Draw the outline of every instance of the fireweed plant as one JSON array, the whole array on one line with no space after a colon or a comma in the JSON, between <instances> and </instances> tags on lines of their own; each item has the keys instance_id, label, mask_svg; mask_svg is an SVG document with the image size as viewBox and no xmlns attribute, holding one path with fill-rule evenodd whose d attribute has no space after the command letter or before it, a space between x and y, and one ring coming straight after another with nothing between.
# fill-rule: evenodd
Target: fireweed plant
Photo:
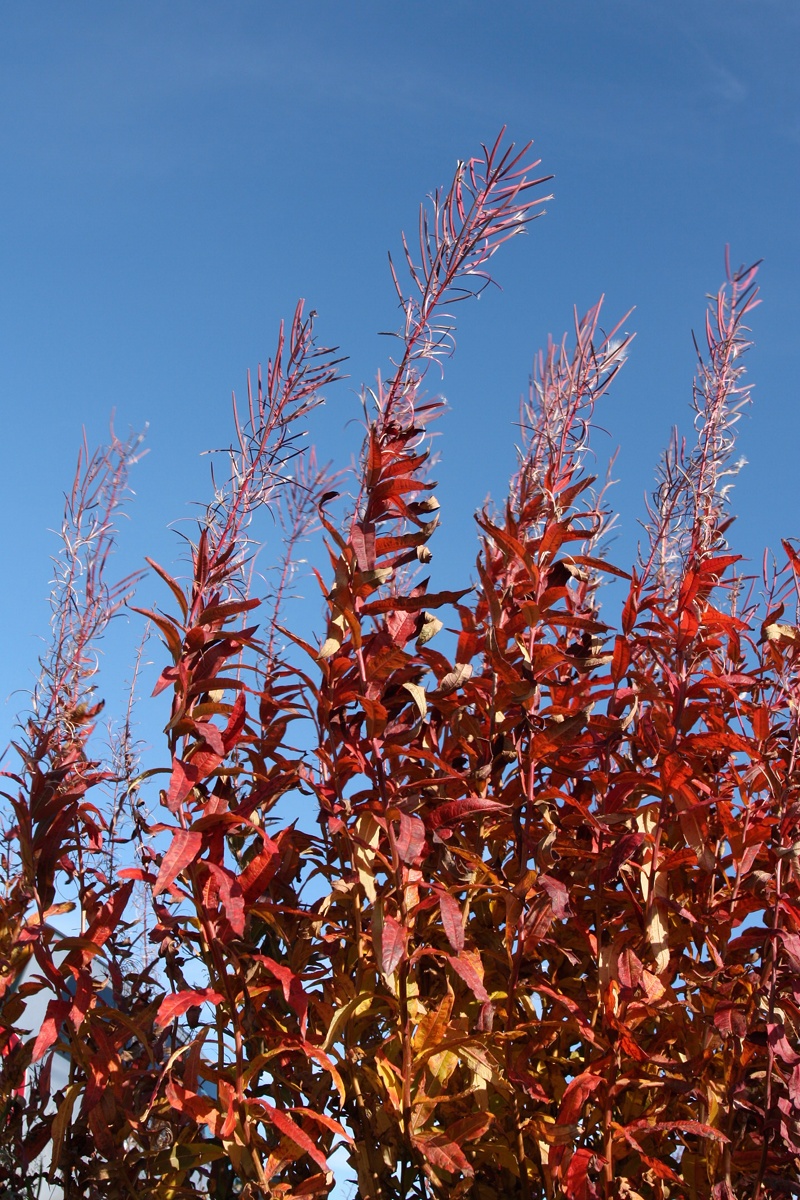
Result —
<instances>
[{"instance_id":1,"label":"fireweed plant","mask_svg":"<svg viewBox=\"0 0 800 1200\"><path fill-rule=\"evenodd\" d=\"M347 1156L360 1200L418 1197L766 1200L800 1193L800 634L796 622L800 557L790 542L759 585L743 575L729 538L734 424L749 395L742 376L757 268L732 271L708 308L693 390L695 444L672 438L659 470L637 562L614 565L604 538L614 514L587 467L593 413L630 350L620 324L604 333L599 304L537 358L523 417L517 468L504 503L477 513L478 556L472 587L436 592L425 574L439 509L429 471L429 428L444 404L424 391L427 371L453 351L453 306L489 285L488 260L540 212L546 180L500 136L422 208L417 238L391 273L403 317L391 370L365 398L369 421L354 487L318 465L299 437L342 361L317 343L302 304L234 418L234 441L191 545L191 578L185 584L151 561L165 600L142 616L163 639L163 668L154 691L172 698L159 767L140 770L127 712L108 755L97 751L96 642L137 581L107 582L115 528L137 442L82 454L66 509L53 604L52 646L5 778L0 939L0 1191L32 1196L38 1170L71 1197L327 1197L334 1185L328 1158ZM283 625L299 544L321 528L328 562L316 572L326 616L318 639ZM254 595L257 518L265 508L284 535L271 595ZM613 576L621 611L599 610L600 584ZM334 519L339 490L354 495L347 517ZM46 1015L34 1030L25 1016L34 1000ZM68 1064L56 1087L53 1062Z\"/></svg>"}]
</instances>

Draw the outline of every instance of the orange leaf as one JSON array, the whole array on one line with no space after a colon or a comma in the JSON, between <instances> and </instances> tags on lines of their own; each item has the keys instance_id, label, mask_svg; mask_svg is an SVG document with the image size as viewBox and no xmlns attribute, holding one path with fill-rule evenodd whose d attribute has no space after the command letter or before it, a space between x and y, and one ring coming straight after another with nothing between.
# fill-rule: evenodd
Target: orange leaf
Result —
<instances>
[{"instance_id":1,"label":"orange leaf","mask_svg":"<svg viewBox=\"0 0 800 1200\"><path fill-rule=\"evenodd\" d=\"M223 1000L223 996L212 989L202 989L198 990L186 990L165 996L159 1007L154 1023L159 1027L164 1028L176 1018L184 1014L189 1008L196 1007L204 1003L218 1004Z\"/></svg>"},{"instance_id":2,"label":"orange leaf","mask_svg":"<svg viewBox=\"0 0 800 1200\"><path fill-rule=\"evenodd\" d=\"M473 963L464 951L456 955L448 955L447 959L454 970L467 985L479 1002L485 1003L490 1001L490 997Z\"/></svg>"},{"instance_id":3,"label":"orange leaf","mask_svg":"<svg viewBox=\"0 0 800 1200\"><path fill-rule=\"evenodd\" d=\"M456 1142L452 1141L443 1133L423 1133L412 1136L414 1143L425 1159L435 1167L454 1174L460 1174L470 1177L474 1175L473 1168Z\"/></svg>"},{"instance_id":4,"label":"orange leaf","mask_svg":"<svg viewBox=\"0 0 800 1200\"><path fill-rule=\"evenodd\" d=\"M588 1072L583 1072L569 1083L562 1099L557 1120L559 1125L570 1125L576 1123L585 1102L588 1098L604 1081L602 1077Z\"/></svg>"}]
</instances>

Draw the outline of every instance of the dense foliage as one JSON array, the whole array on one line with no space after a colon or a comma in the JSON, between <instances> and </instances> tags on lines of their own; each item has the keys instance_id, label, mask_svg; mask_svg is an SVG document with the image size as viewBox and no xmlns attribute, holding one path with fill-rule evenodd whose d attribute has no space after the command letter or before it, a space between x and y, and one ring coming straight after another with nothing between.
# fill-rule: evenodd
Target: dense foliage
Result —
<instances>
[{"instance_id":1,"label":"dense foliage","mask_svg":"<svg viewBox=\"0 0 800 1200\"><path fill-rule=\"evenodd\" d=\"M196 530L188 583L155 565L167 602L142 616L162 635L164 664L155 692L172 696L159 767L141 770L125 714L109 757L98 753L95 643L137 581L107 582L115 523L137 442L83 455L66 511L50 651L5 784L0 939L0 1194L34 1195L37 1165L71 1197L326 1197L334 1186L328 1158L346 1154L362 1200L431 1196L755 1200L800 1193L800 634L794 622L800 563L793 546L760 583L742 574L728 538L734 424L747 395L741 376L756 269L733 271L709 307L694 388L696 446L673 438L661 464L638 561L622 570L608 559L608 493L586 471L593 410L627 356L629 338L601 330L599 305L539 357L523 417L518 467L503 505L477 513L479 553L472 587L433 592L421 574L438 521L427 429L443 405L422 391L427 366L451 351L453 303L485 287L489 257L536 215L542 188L529 162L497 141L422 210L418 245L393 275L404 318L391 375L364 397L371 414L350 512L335 519L349 486L301 449L304 421L338 371L334 353L318 347L302 305L236 419L228 473ZM318 641L283 626L299 544L317 527L322 528L330 566L317 572L328 625ZM285 534L275 585L262 601L252 567L265 507ZM39 1029L25 1020L36 1002L45 1014ZM599 585L613 578L601 615Z\"/></svg>"}]
</instances>

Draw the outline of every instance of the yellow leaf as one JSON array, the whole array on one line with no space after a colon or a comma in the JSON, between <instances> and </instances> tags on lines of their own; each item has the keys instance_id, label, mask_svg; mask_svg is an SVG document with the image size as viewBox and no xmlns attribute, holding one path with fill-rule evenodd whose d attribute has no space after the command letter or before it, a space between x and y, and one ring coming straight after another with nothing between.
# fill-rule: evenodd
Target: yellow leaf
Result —
<instances>
[{"instance_id":1,"label":"yellow leaf","mask_svg":"<svg viewBox=\"0 0 800 1200\"><path fill-rule=\"evenodd\" d=\"M356 1017L370 1008L376 1002L373 993L361 993L336 1010L328 1028L322 1048L325 1052L329 1051L334 1044L343 1025L351 1018Z\"/></svg>"},{"instance_id":2,"label":"yellow leaf","mask_svg":"<svg viewBox=\"0 0 800 1200\"><path fill-rule=\"evenodd\" d=\"M458 1056L450 1050L446 1050L430 1056L428 1060L428 1066L433 1077L441 1087L444 1087L458 1064Z\"/></svg>"},{"instance_id":3,"label":"yellow leaf","mask_svg":"<svg viewBox=\"0 0 800 1200\"><path fill-rule=\"evenodd\" d=\"M377 896L374 869L375 858L374 851L378 844L380 833L380 827L371 813L361 813L355 823L354 830L356 839L353 852L353 863L356 868L361 885L369 901L374 904Z\"/></svg>"},{"instance_id":4,"label":"yellow leaf","mask_svg":"<svg viewBox=\"0 0 800 1200\"><path fill-rule=\"evenodd\" d=\"M49 1180L53 1180L59 1162L66 1130L71 1122L72 1110L76 1099L80 1093L83 1085L79 1082L74 1082L68 1086L64 1098L59 1107L52 1124L50 1138L53 1146L49 1176Z\"/></svg>"},{"instance_id":5,"label":"yellow leaf","mask_svg":"<svg viewBox=\"0 0 800 1200\"><path fill-rule=\"evenodd\" d=\"M769 641L779 641L784 640L793 641L797 639L798 635L798 630L789 625L780 623L774 623L764 628L764 633Z\"/></svg>"},{"instance_id":6,"label":"yellow leaf","mask_svg":"<svg viewBox=\"0 0 800 1200\"><path fill-rule=\"evenodd\" d=\"M659 910L657 903L653 903L648 919L646 932L655 961L656 971L659 975L665 971L669 964L670 954L668 940L668 931L667 926Z\"/></svg>"},{"instance_id":7,"label":"yellow leaf","mask_svg":"<svg viewBox=\"0 0 800 1200\"><path fill-rule=\"evenodd\" d=\"M425 690L421 686L408 682L402 685L410 694L421 716L424 717L427 711L427 698Z\"/></svg>"},{"instance_id":8,"label":"yellow leaf","mask_svg":"<svg viewBox=\"0 0 800 1200\"><path fill-rule=\"evenodd\" d=\"M434 615L426 611L423 615L423 624L420 632L418 636L418 644L423 645L432 639L443 627L443 623Z\"/></svg>"}]
</instances>

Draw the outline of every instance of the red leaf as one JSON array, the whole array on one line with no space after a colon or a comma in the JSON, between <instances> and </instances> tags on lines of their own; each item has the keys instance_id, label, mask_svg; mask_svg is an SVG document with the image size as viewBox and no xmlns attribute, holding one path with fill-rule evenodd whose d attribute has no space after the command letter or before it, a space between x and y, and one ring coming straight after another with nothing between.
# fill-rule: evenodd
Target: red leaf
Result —
<instances>
[{"instance_id":1,"label":"red leaf","mask_svg":"<svg viewBox=\"0 0 800 1200\"><path fill-rule=\"evenodd\" d=\"M623 1026L620 1030L618 1044L623 1051L627 1055L637 1062L645 1062L649 1061L649 1056L636 1041L631 1034L628 1029Z\"/></svg>"},{"instance_id":2,"label":"red leaf","mask_svg":"<svg viewBox=\"0 0 800 1200\"><path fill-rule=\"evenodd\" d=\"M8 1035L8 1040L5 1040L0 1048L0 1059L8 1057L22 1044L18 1036L12 1030ZM13 1095L21 1098L25 1098L28 1078L27 1071L23 1072L19 1086L13 1089Z\"/></svg>"},{"instance_id":3,"label":"red leaf","mask_svg":"<svg viewBox=\"0 0 800 1200\"><path fill-rule=\"evenodd\" d=\"M188 606L183 591L175 580L157 563L152 559L145 556L145 560L170 588L178 603L185 621L188 613Z\"/></svg>"},{"instance_id":4,"label":"red leaf","mask_svg":"<svg viewBox=\"0 0 800 1200\"><path fill-rule=\"evenodd\" d=\"M714 1013L714 1024L723 1036L735 1036L743 1039L747 1034L747 1023L744 1014L730 1002L719 1002Z\"/></svg>"},{"instance_id":5,"label":"red leaf","mask_svg":"<svg viewBox=\"0 0 800 1200\"><path fill-rule=\"evenodd\" d=\"M587 1148L578 1148L573 1153L570 1159L564 1176L563 1189L565 1200L591 1200L598 1195L592 1182L588 1177L589 1167L594 1165L595 1153Z\"/></svg>"},{"instance_id":6,"label":"red leaf","mask_svg":"<svg viewBox=\"0 0 800 1200\"><path fill-rule=\"evenodd\" d=\"M620 1131L627 1142L639 1155L643 1163L654 1172L657 1177L680 1185L682 1181L669 1165L660 1160L651 1157L645 1154L628 1127Z\"/></svg>"},{"instance_id":7,"label":"red leaf","mask_svg":"<svg viewBox=\"0 0 800 1200\"><path fill-rule=\"evenodd\" d=\"M678 1132L698 1135L726 1143L730 1140L727 1136L718 1130L706 1124L692 1120L656 1122L652 1123L643 1119L632 1122L626 1127L628 1131L635 1132L639 1130L644 1132L673 1130Z\"/></svg>"},{"instance_id":8,"label":"red leaf","mask_svg":"<svg viewBox=\"0 0 800 1200\"><path fill-rule=\"evenodd\" d=\"M351 528L349 541L355 552L359 570L364 573L374 570L376 558L375 533L374 526L368 524L362 527L355 523Z\"/></svg>"},{"instance_id":9,"label":"red leaf","mask_svg":"<svg viewBox=\"0 0 800 1200\"><path fill-rule=\"evenodd\" d=\"M611 675L614 683L619 683L625 675L631 660L631 655L630 646L628 640L620 635L616 635L611 667Z\"/></svg>"},{"instance_id":10,"label":"red leaf","mask_svg":"<svg viewBox=\"0 0 800 1200\"><path fill-rule=\"evenodd\" d=\"M205 780L215 771L222 761L223 755L211 749L204 749L203 745L210 745L204 740L192 752L190 760L184 761L183 766L187 776L191 775L194 786ZM212 725L219 740L220 750L222 750L220 731Z\"/></svg>"},{"instance_id":11,"label":"red leaf","mask_svg":"<svg viewBox=\"0 0 800 1200\"><path fill-rule=\"evenodd\" d=\"M218 1004L223 1000L223 996L212 989L202 989L198 990L186 990L165 996L159 1007L154 1023L159 1027L164 1028L176 1018L182 1015L190 1008L198 1006L206 1002L213 1004Z\"/></svg>"},{"instance_id":12,"label":"red leaf","mask_svg":"<svg viewBox=\"0 0 800 1200\"><path fill-rule=\"evenodd\" d=\"M423 822L420 818L400 813L400 834L397 840L397 849L400 860L408 865L413 865L420 855L425 841L425 827Z\"/></svg>"},{"instance_id":13,"label":"red leaf","mask_svg":"<svg viewBox=\"0 0 800 1200\"><path fill-rule=\"evenodd\" d=\"M784 1025L776 1023L768 1024L767 1029L768 1041L780 1061L786 1066L793 1067L800 1064L800 1056L794 1050L787 1039Z\"/></svg>"},{"instance_id":14,"label":"red leaf","mask_svg":"<svg viewBox=\"0 0 800 1200\"><path fill-rule=\"evenodd\" d=\"M632 583L630 591L622 610L621 619L622 632L624 636L629 636L634 627L639 610L640 598L640 589L637 585L635 578Z\"/></svg>"},{"instance_id":15,"label":"red leaf","mask_svg":"<svg viewBox=\"0 0 800 1200\"><path fill-rule=\"evenodd\" d=\"M199 1124L206 1124L214 1137L227 1137L231 1131L225 1128L232 1115L226 1111L224 1116L218 1105L206 1095L199 1095L179 1083L173 1076L167 1079L165 1091L166 1097L172 1107L179 1112L184 1112ZM235 1110L231 1110L234 1115L235 1121Z\"/></svg>"},{"instance_id":16,"label":"red leaf","mask_svg":"<svg viewBox=\"0 0 800 1200\"><path fill-rule=\"evenodd\" d=\"M113 892L111 898L99 911L86 930L84 940L91 942L95 946L103 946L114 931L119 923L133 889L133 882L129 882ZM83 957L84 965L91 958L92 954Z\"/></svg>"},{"instance_id":17,"label":"red leaf","mask_svg":"<svg viewBox=\"0 0 800 1200\"><path fill-rule=\"evenodd\" d=\"M737 562L741 561L742 556L734 554L726 555L703 559L699 565L699 572L706 574L710 573L720 577L728 567Z\"/></svg>"},{"instance_id":18,"label":"red leaf","mask_svg":"<svg viewBox=\"0 0 800 1200\"><path fill-rule=\"evenodd\" d=\"M611 563L603 559L585 555L576 555L570 557L570 561L577 564L590 567L590 569L611 574L619 578L627 580L631 580L631 575L623 570L615 566Z\"/></svg>"},{"instance_id":19,"label":"red leaf","mask_svg":"<svg viewBox=\"0 0 800 1200\"><path fill-rule=\"evenodd\" d=\"M390 916L384 916L381 942L381 969L386 976L391 975L402 959L405 951L405 931L403 927L397 920Z\"/></svg>"},{"instance_id":20,"label":"red leaf","mask_svg":"<svg viewBox=\"0 0 800 1200\"><path fill-rule=\"evenodd\" d=\"M154 882L155 877L152 873L140 868L122 868L117 873L117 877L121 879L140 881L150 883Z\"/></svg>"},{"instance_id":21,"label":"red leaf","mask_svg":"<svg viewBox=\"0 0 800 1200\"><path fill-rule=\"evenodd\" d=\"M78 979L74 998L68 1016L68 1020L76 1031L79 1029L88 1011L93 1004L95 994L91 976L88 972L82 971Z\"/></svg>"},{"instance_id":22,"label":"red leaf","mask_svg":"<svg viewBox=\"0 0 800 1200\"><path fill-rule=\"evenodd\" d=\"M456 1142L452 1141L443 1133L425 1133L412 1136L416 1147L427 1161L436 1167L454 1174L460 1174L470 1177L474 1176L474 1170Z\"/></svg>"},{"instance_id":23,"label":"red leaf","mask_svg":"<svg viewBox=\"0 0 800 1200\"><path fill-rule=\"evenodd\" d=\"M570 1125L576 1122L585 1102L592 1093L604 1083L602 1077L585 1071L572 1080L568 1085L562 1099L557 1121L558 1125Z\"/></svg>"},{"instance_id":24,"label":"red leaf","mask_svg":"<svg viewBox=\"0 0 800 1200\"><path fill-rule=\"evenodd\" d=\"M437 806L430 814L430 825L434 830L444 826L449 826L471 817L479 817L486 814L502 811L507 807L499 802L479 797L469 797L456 801L446 802Z\"/></svg>"},{"instance_id":25,"label":"red leaf","mask_svg":"<svg viewBox=\"0 0 800 1200\"><path fill-rule=\"evenodd\" d=\"M399 596L392 596L365 604L361 610L361 614L365 616L373 616L400 611L409 612L422 610L428 608L434 608L457 603L473 589L469 588L458 591L443 591L431 594L405 597Z\"/></svg>"},{"instance_id":26,"label":"red leaf","mask_svg":"<svg viewBox=\"0 0 800 1200\"><path fill-rule=\"evenodd\" d=\"M526 955L532 954L539 943L547 934L553 921L552 907L548 898L540 897L530 908L525 916L523 928L524 934L523 950Z\"/></svg>"},{"instance_id":27,"label":"red leaf","mask_svg":"<svg viewBox=\"0 0 800 1200\"><path fill-rule=\"evenodd\" d=\"M483 1134L493 1122L494 1118L490 1112L477 1112L448 1124L447 1133L450 1139L459 1144L475 1140Z\"/></svg>"},{"instance_id":28,"label":"red leaf","mask_svg":"<svg viewBox=\"0 0 800 1200\"><path fill-rule=\"evenodd\" d=\"M153 890L154 897L169 887L180 872L195 860L202 847L203 836L200 832L188 830L179 829L175 831L172 842L163 859Z\"/></svg>"},{"instance_id":29,"label":"red leaf","mask_svg":"<svg viewBox=\"0 0 800 1200\"><path fill-rule=\"evenodd\" d=\"M608 869L609 878L614 879L618 875L621 865L632 858L644 841L644 835L639 832L630 832L623 835L613 848Z\"/></svg>"},{"instance_id":30,"label":"red leaf","mask_svg":"<svg viewBox=\"0 0 800 1200\"><path fill-rule=\"evenodd\" d=\"M71 1001L54 999L48 1003L46 1014L32 1051L32 1061L36 1062L58 1038L58 1034L68 1015L71 1007Z\"/></svg>"},{"instance_id":31,"label":"red leaf","mask_svg":"<svg viewBox=\"0 0 800 1200\"><path fill-rule=\"evenodd\" d=\"M162 671L153 689L152 696L156 697L171 684L176 684L180 677L180 671L178 666L174 665L170 665ZM133 611L138 611L149 617L151 614L146 613L145 610L135 610Z\"/></svg>"},{"instance_id":32,"label":"red leaf","mask_svg":"<svg viewBox=\"0 0 800 1200\"><path fill-rule=\"evenodd\" d=\"M257 598L233 601L210 605L201 612L198 621L198 625L224 624L228 619L244 612L252 610L261 604L261 600Z\"/></svg>"},{"instance_id":33,"label":"red leaf","mask_svg":"<svg viewBox=\"0 0 800 1200\"><path fill-rule=\"evenodd\" d=\"M327 1160L316 1144L300 1126L293 1121L287 1113L275 1108L264 1100L251 1100L251 1106L263 1110L272 1124L283 1134L309 1155L324 1171L328 1170Z\"/></svg>"},{"instance_id":34,"label":"red leaf","mask_svg":"<svg viewBox=\"0 0 800 1200\"><path fill-rule=\"evenodd\" d=\"M779 932L784 947L792 965L796 970L800 971L800 935L781 930Z\"/></svg>"},{"instance_id":35,"label":"red leaf","mask_svg":"<svg viewBox=\"0 0 800 1200\"><path fill-rule=\"evenodd\" d=\"M438 893L439 905L444 929L451 946L456 954L464 949L465 941L461 906L449 892L443 891Z\"/></svg>"},{"instance_id":36,"label":"red leaf","mask_svg":"<svg viewBox=\"0 0 800 1200\"><path fill-rule=\"evenodd\" d=\"M447 959L454 970L468 986L478 1001L485 1003L490 1001L490 997L474 965L467 956L467 952L463 951L457 955L448 955Z\"/></svg>"},{"instance_id":37,"label":"red leaf","mask_svg":"<svg viewBox=\"0 0 800 1200\"><path fill-rule=\"evenodd\" d=\"M234 703L226 728L222 733L222 739L225 751L230 752L239 740L239 735L244 727L246 716L246 704L244 692L239 692Z\"/></svg>"},{"instance_id":38,"label":"red leaf","mask_svg":"<svg viewBox=\"0 0 800 1200\"><path fill-rule=\"evenodd\" d=\"M347 1132L339 1122L330 1117L325 1114L303 1106L295 1106L292 1111L297 1114L301 1114L309 1119L314 1121L322 1125L341 1138L352 1145L354 1141L353 1137ZM294 1189L294 1195L303 1195L302 1190Z\"/></svg>"},{"instance_id":39,"label":"red leaf","mask_svg":"<svg viewBox=\"0 0 800 1200\"><path fill-rule=\"evenodd\" d=\"M239 877L239 884L246 903L250 904L256 901L266 890L279 865L280 855L278 846L272 839L264 834L264 846L249 863Z\"/></svg>"},{"instance_id":40,"label":"red leaf","mask_svg":"<svg viewBox=\"0 0 800 1200\"><path fill-rule=\"evenodd\" d=\"M662 1161L651 1157L639 1150L642 1161L658 1178L665 1179L682 1187L684 1183L671 1167Z\"/></svg>"},{"instance_id":41,"label":"red leaf","mask_svg":"<svg viewBox=\"0 0 800 1200\"><path fill-rule=\"evenodd\" d=\"M257 954L253 958L265 965L281 984L285 1000L290 1005L300 1018L302 1035L305 1036L307 1021L308 1003L308 997L303 989L301 977L292 972L290 968L276 962L268 956Z\"/></svg>"},{"instance_id":42,"label":"red leaf","mask_svg":"<svg viewBox=\"0 0 800 1200\"><path fill-rule=\"evenodd\" d=\"M577 1002L570 997L552 988L540 980L536 982L535 991L548 996L554 1001L565 1008L576 1020L579 1024L581 1035L593 1044L597 1044L597 1039L593 1029L585 1014Z\"/></svg>"},{"instance_id":43,"label":"red leaf","mask_svg":"<svg viewBox=\"0 0 800 1200\"><path fill-rule=\"evenodd\" d=\"M165 801L168 808L172 813L176 813L199 779L200 773L197 766L174 757L169 788L166 795Z\"/></svg>"},{"instance_id":44,"label":"red leaf","mask_svg":"<svg viewBox=\"0 0 800 1200\"><path fill-rule=\"evenodd\" d=\"M194 728L196 732L203 740L210 749L213 757L222 758L225 748L223 742L221 730L212 722L199 720L194 722ZM192 765L197 768L198 764L193 756Z\"/></svg>"},{"instance_id":45,"label":"red leaf","mask_svg":"<svg viewBox=\"0 0 800 1200\"><path fill-rule=\"evenodd\" d=\"M236 876L229 870L209 861L206 865L217 892L220 907L232 930L238 936L242 936L245 928L245 913L244 898Z\"/></svg>"},{"instance_id":46,"label":"red leaf","mask_svg":"<svg viewBox=\"0 0 800 1200\"><path fill-rule=\"evenodd\" d=\"M366 732L368 738L381 738L385 730L388 718L388 711L380 701L370 699L366 697L359 697L359 701L366 715Z\"/></svg>"},{"instance_id":47,"label":"red leaf","mask_svg":"<svg viewBox=\"0 0 800 1200\"><path fill-rule=\"evenodd\" d=\"M565 885L558 880L546 874L540 874L537 881L547 894L552 908L553 916L557 919L562 919L569 913L569 892Z\"/></svg>"},{"instance_id":48,"label":"red leaf","mask_svg":"<svg viewBox=\"0 0 800 1200\"><path fill-rule=\"evenodd\" d=\"M642 978L643 968L642 962L630 947L625 947L618 957L618 974L619 980L623 987L630 988L635 988Z\"/></svg>"}]
</instances>

